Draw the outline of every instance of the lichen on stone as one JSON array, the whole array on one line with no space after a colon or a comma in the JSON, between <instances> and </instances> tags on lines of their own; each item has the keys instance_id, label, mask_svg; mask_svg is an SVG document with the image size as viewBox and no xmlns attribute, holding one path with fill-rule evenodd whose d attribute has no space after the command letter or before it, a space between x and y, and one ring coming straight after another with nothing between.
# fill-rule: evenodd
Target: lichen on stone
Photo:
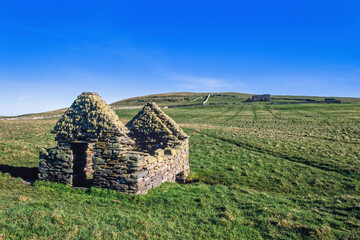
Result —
<instances>
[{"instance_id":1,"label":"lichen on stone","mask_svg":"<svg viewBox=\"0 0 360 240\"><path fill-rule=\"evenodd\" d=\"M67 109L65 113L56 124L52 133L56 134L56 141L77 141L97 139L107 134L111 133L116 136L120 136L126 134L127 130L123 123L119 119L115 112L112 110L110 106L105 103L97 93L85 92L78 96L71 106Z\"/></svg>"}]
</instances>

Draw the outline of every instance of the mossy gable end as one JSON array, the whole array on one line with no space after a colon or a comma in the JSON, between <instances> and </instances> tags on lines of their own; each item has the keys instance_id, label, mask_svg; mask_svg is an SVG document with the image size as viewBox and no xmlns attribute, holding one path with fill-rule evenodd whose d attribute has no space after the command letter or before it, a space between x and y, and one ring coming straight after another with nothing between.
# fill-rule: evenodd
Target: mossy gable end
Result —
<instances>
[{"instance_id":1,"label":"mossy gable end","mask_svg":"<svg viewBox=\"0 0 360 240\"><path fill-rule=\"evenodd\" d=\"M109 188L131 194L145 194L150 189L160 185L167 181L184 180L189 173L189 144L188 137L178 125L170 118L154 103L148 104L129 122L130 130L121 122L115 112L102 100L98 94L85 92L79 95L78 97L56 124L52 133L56 134L57 147L40 150L39 179L58 182L78 187L85 187L96 186L104 188Z\"/></svg>"},{"instance_id":2,"label":"mossy gable end","mask_svg":"<svg viewBox=\"0 0 360 240\"><path fill-rule=\"evenodd\" d=\"M111 133L120 136L128 131L110 106L105 103L98 94L94 93L86 92L80 95L66 111L65 113L56 124L52 133L56 134L55 140L60 141L95 141L107 134Z\"/></svg>"},{"instance_id":3,"label":"mossy gable end","mask_svg":"<svg viewBox=\"0 0 360 240\"><path fill-rule=\"evenodd\" d=\"M179 126L154 103L147 103L144 107L126 126L131 130L130 135L135 139L138 146L143 149L150 151L155 150L159 148L174 147L178 144L187 139L188 137Z\"/></svg>"}]
</instances>

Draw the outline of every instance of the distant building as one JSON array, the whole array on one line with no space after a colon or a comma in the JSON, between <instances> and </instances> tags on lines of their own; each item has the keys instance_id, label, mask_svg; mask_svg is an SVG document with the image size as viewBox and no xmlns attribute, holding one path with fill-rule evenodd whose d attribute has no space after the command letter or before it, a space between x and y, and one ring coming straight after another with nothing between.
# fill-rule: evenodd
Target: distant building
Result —
<instances>
[{"instance_id":1,"label":"distant building","mask_svg":"<svg viewBox=\"0 0 360 240\"><path fill-rule=\"evenodd\" d=\"M270 96L270 94L265 94L261 95L256 95L252 96L252 97L251 101L254 102L269 102L271 101Z\"/></svg>"},{"instance_id":2,"label":"distant building","mask_svg":"<svg viewBox=\"0 0 360 240\"><path fill-rule=\"evenodd\" d=\"M326 103L341 103L341 100L337 100L334 98L325 98L324 101Z\"/></svg>"}]
</instances>

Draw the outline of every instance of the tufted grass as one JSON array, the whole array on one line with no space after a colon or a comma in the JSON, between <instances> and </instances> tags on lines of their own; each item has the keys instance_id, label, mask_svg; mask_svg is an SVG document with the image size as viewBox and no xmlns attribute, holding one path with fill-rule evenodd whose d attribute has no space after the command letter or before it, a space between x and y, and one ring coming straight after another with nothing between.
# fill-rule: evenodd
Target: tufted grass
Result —
<instances>
[{"instance_id":1,"label":"tufted grass","mask_svg":"<svg viewBox=\"0 0 360 240\"><path fill-rule=\"evenodd\" d=\"M207 106L171 109L164 110L190 135L190 157L191 173L186 184L166 183L143 196L130 196L102 189L93 188L87 190L75 189L59 184L36 180L33 185L23 184L23 178L14 178L8 173L0 173L0 239L284 239L360 239L360 169L360 105L358 99L348 99L346 104L330 104L227 106ZM38 165L38 152L40 148L54 146L53 136L49 132L57 120L16 121L0 121L0 166L23 167L32 168ZM125 123L138 113L136 109L116 111L120 118Z\"/></svg>"}]
</instances>

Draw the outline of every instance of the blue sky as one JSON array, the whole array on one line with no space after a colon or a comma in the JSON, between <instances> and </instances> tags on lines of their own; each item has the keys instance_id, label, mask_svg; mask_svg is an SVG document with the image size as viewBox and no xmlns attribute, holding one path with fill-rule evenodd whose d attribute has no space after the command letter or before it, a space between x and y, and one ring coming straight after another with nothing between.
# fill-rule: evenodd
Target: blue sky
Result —
<instances>
[{"instance_id":1,"label":"blue sky","mask_svg":"<svg viewBox=\"0 0 360 240\"><path fill-rule=\"evenodd\" d=\"M210 1L183 0L163 1L51 1L0 1L0 115L14 115L52 110L69 106L79 93L86 91L96 91L109 103L129 97L155 93L185 91L207 92L230 91L256 93L332 96L360 96L360 1L305 0L275 1Z\"/></svg>"}]
</instances>

